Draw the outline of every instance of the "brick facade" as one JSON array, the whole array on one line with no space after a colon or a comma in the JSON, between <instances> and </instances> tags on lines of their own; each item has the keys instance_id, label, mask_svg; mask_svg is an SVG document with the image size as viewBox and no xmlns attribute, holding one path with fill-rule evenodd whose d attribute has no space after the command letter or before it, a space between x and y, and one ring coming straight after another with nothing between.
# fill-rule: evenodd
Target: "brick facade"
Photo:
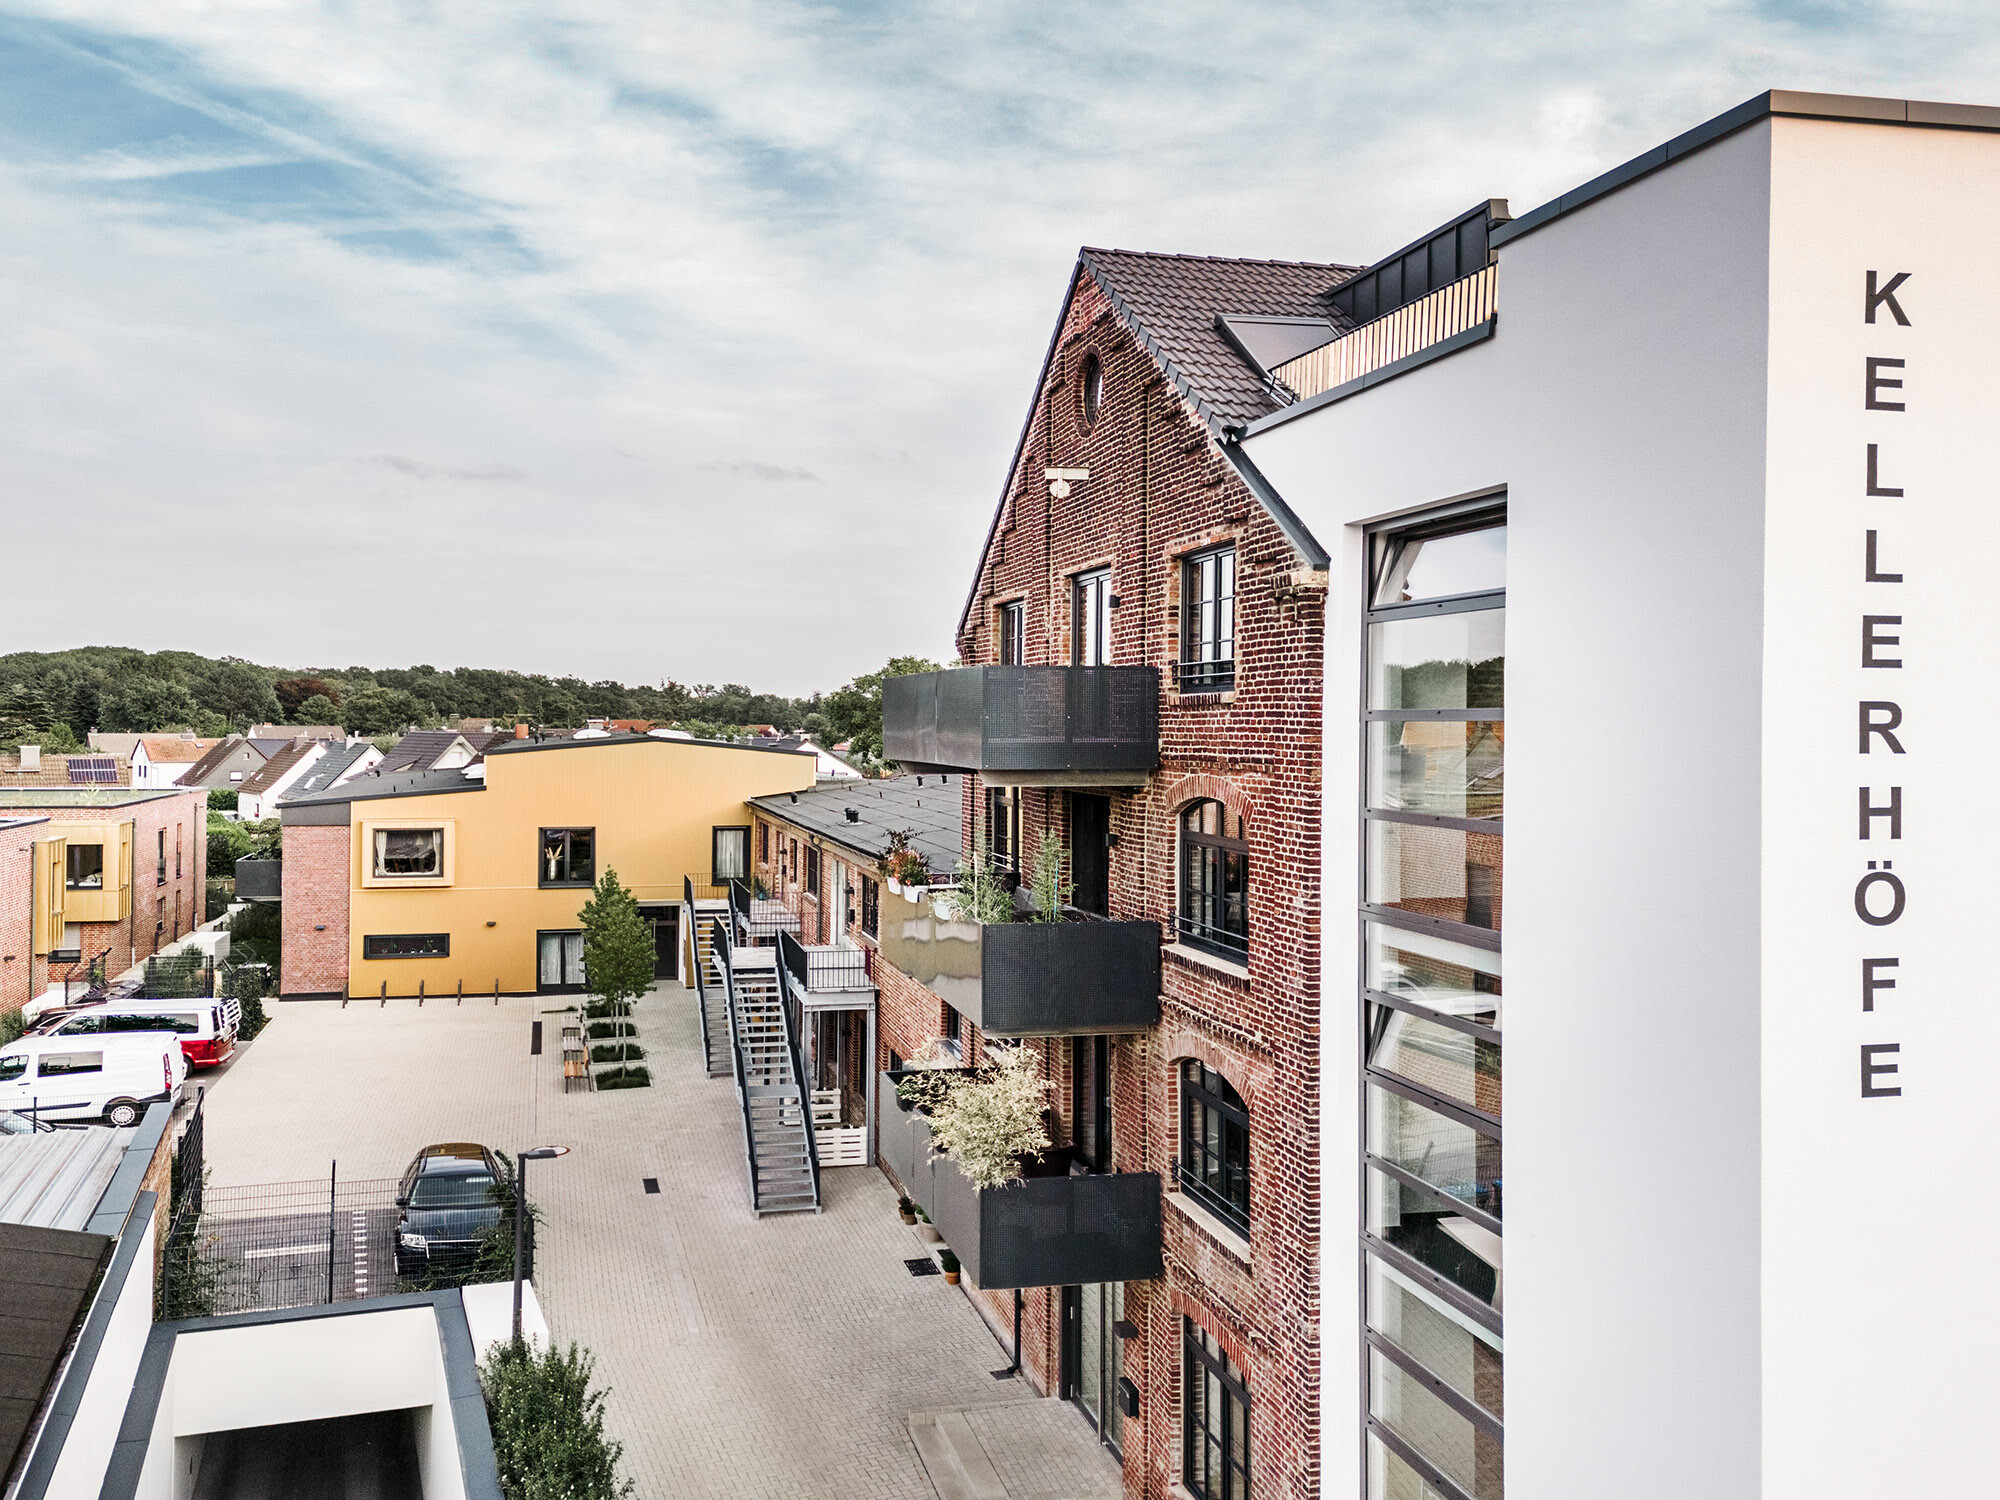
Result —
<instances>
[{"instance_id":1,"label":"brick facade","mask_svg":"<svg viewBox=\"0 0 2000 1500\"><path fill-rule=\"evenodd\" d=\"M8 808L5 790L0 790L0 822L11 815L47 820L1 832L0 911L0 1010L18 1009L82 967L31 954L29 844L68 823L133 823L133 859L130 913L123 921L74 923L84 962L105 954L105 972L113 978L199 926L203 919L206 863L206 793L197 790L148 793L132 803Z\"/></svg>"},{"instance_id":2,"label":"brick facade","mask_svg":"<svg viewBox=\"0 0 2000 1500\"><path fill-rule=\"evenodd\" d=\"M1172 944L1164 952L1161 1024L1150 1033L1113 1039L1110 1051L1114 1170L1158 1172L1167 1188L1164 1276L1126 1287L1125 1314L1141 1331L1124 1349L1124 1370L1140 1390L1140 1414L1124 1426L1127 1494L1159 1500L1181 1491L1182 1318L1211 1330L1245 1373L1251 1396L1252 1467L1258 1495L1303 1500L1318 1494L1318 952L1322 658L1325 585L1225 460L1209 427L1177 392L1091 275L1078 276L999 516L979 568L958 644L964 662L999 661L998 606L1019 600L1026 607L1025 660L1058 663L1071 660L1071 577L1088 569L1111 569L1111 662L1161 669L1161 768L1142 790L1111 792L1110 909L1115 918L1155 920L1175 931L1180 810L1209 797L1243 820L1250 849L1248 970ZM1197 1057L1243 1095L1251 1119L1251 1205L1248 1243L1171 1191L1180 1130L1178 1063ZM1183 695L1176 687L1182 559L1225 542L1237 548L1235 683L1229 691ZM917 1056L939 1035L939 997L878 962L880 1052ZM1038 1389L1059 1388L1059 1288L1025 1293L1023 1363ZM1023 847L1030 855L1046 829L1072 847L1068 792L1032 788L1021 791ZM1041 1042L1059 1134L1073 1137L1069 1043ZM1086 424L1077 374L1090 353L1103 364L1103 403ZM1011 1293L975 1295L1003 1342L1012 1339ZM1051 498L1044 468L1089 470L1066 499ZM969 777L963 793L968 834L984 818L984 787ZM980 1045L966 1025L968 1061Z\"/></svg>"},{"instance_id":3,"label":"brick facade","mask_svg":"<svg viewBox=\"0 0 2000 1500\"><path fill-rule=\"evenodd\" d=\"M351 881L351 832L348 824L326 826L286 824L282 831L285 880L283 893L280 992L286 997L347 993L349 972L349 896Z\"/></svg>"}]
</instances>

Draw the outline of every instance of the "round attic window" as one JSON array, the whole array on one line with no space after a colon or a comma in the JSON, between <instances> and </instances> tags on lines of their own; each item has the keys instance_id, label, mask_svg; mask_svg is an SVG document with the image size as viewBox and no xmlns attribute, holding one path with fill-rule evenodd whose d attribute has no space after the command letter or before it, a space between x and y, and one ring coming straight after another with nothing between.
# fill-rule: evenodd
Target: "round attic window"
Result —
<instances>
[{"instance_id":1,"label":"round attic window","mask_svg":"<svg viewBox=\"0 0 2000 1500\"><path fill-rule=\"evenodd\" d=\"M1082 420L1086 428L1094 424L1101 410L1104 391L1104 372L1101 359L1094 350L1085 354L1079 370L1080 407Z\"/></svg>"}]
</instances>

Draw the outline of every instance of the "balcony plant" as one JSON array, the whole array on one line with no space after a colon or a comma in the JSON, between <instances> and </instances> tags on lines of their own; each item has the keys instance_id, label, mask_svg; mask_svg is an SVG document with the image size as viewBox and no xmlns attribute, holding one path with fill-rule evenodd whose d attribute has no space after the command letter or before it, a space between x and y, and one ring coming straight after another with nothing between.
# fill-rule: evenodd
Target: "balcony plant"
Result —
<instances>
[{"instance_id":1,"label":"balcony plant","mask_svg":"<svg viewBox=\"0 0 2000 1500\"><path fill-rule=\"evenodd\" d=\"M1074 883L1063 881L1063 868L1069 857L1069 851L1057 838L1045 833L1038 842L1031 884L1031 920L1042 922L1059 922L1065 920L1065 910L1074 893Z\"/></svg>"},{"instance_id":2,"label":"balcony plant","mask_svg":"<svg viewBox=\"0 0 2000 1500\"><path fill-rule=\"evenodd\" d=\"M930 873L926 857L920 852L910 847L913 830L890 830L888 837L890 847L879 857L877 867L892 892L903 895L908 887L924 888L930 883Z\"/></svg>"},{"instance_id":3,"label":"balcony plant","mask_svg":"<svg viewBox=\"0 0 2000 1500\"><path fill-rule=\"evenodd\" d=\"M904 1195L898 1197L898 1211L900 1219L907 1225L912 1226L916 1225L916 1206L908 1196Z\"/></svg>"},{"instance_id":4,"label":"balcony plant","mask_svg":"<svg viewBox=\"0 0 2000 1500\"><path fill-rule=\"evenodd\" d=\"M1023 1177L1024 1160L1046 1151L1051 1143L1045 1119L1050 1085L1042 1075L1039 1055L1023 1045L989 1045L984 1066L975 1070L931 1070L903 1079L898 1087L899 1097L907 1091L928 1113L933 1153L948 1156L976 1189L1000 1188Z\"/></svg>"}]
</instances>

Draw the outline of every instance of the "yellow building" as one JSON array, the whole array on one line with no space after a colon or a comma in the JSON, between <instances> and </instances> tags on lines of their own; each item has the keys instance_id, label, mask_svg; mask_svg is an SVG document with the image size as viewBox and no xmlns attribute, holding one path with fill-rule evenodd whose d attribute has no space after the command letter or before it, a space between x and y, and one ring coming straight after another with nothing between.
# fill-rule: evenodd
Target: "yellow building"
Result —
<instances>
[{"instance_id":1,"label":"yellow building","mask_svg":"<svg viewBox=\"0 0 2000 1500\"><path fill-rule=\"evenodd\" d=\"M679 909L687 880L705 888L751 872L747 798L806 789L814 784L814 755L715 742L623 734L603 738L522 740L496 746L479 764L459 769L362 777L326 792L284 803L282 993L292 996L453 994L575 991L583 985L579 913L596 879L609 869L633 892L655 933L660 978L681 977L685 969Z\"/></svg>"}]
</instances>

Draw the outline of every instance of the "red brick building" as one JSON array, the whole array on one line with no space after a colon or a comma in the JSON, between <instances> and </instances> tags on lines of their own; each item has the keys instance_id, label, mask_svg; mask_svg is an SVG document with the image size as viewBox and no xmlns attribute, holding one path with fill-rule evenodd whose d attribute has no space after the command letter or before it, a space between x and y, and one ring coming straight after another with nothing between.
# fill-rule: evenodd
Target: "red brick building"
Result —
<instances>
[{"instance_id":1,"label":"red brick building","mask_svg":"<svg viewBox=\"0 0 2000 1500\"><path fill-rule=\"evenodd\" d=\"M78 786L0 789L0 1011L17 1009L99 960L113 978L201 924L206 865L206 794L198 790Z\"/></svg>"},{"instance_id":2,"label":"red brick building","mask_svg":"<svg viewBox=\"0 0 2000 1500\"><path fill-rule=\"evenodd\" d=\"M981 838L1026 881L1044 835L1063 845L1071 905L1113 922L1159 924L1158 1021L1087 1035L1058 1018L1035 1046L1043 1056L1058 1143L1075 1147L1071 1172L1158 1174L1162 1275L1113 1285L1034 1288L1023 1293L1023 1362L1031 1382L1074 1399L1123 1458L1128 1495L1213 1497L1318 1495L1318 938L1324 553L1230 442L1231 430L1290 401L1269 371L1343 325L1324 294L1350 273L1340 266L1083 250L958 629L961 670L890 684L884 706L889 755L960 781L969 847ZM881 1062L922 1055L954 1028L968 1063L987 1043L932 992L878 961ZM1088 718L1140 724L1141 758L1110 767ZM1008 758L1024 739L1069 736L1068 752L1032 765ZM1011 1338L1011 1293L980 1292L990 1319Z\"/></svg>"}]
</instances>

